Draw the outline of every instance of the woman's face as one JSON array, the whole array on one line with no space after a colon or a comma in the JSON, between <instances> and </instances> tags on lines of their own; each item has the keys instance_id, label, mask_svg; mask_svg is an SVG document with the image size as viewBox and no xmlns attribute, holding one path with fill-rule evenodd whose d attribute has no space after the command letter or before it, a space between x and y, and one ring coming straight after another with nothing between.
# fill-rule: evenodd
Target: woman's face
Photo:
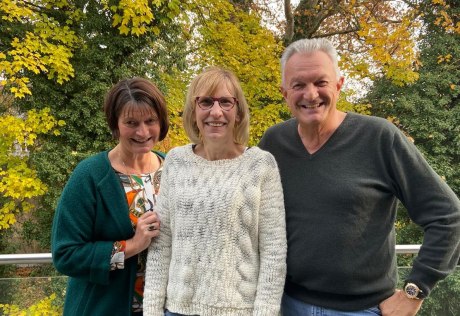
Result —
<instances>
[{"instance_id":1,"label":"woman's face","mask_svg":"<svg viewBox=\"0 0 460 316\"><path fill-rule=\"evenodd\" d=\"M214 101L210 109L202 109L197 103L195 107L195 114L196 122L204 143L210 142L233 143L234 141L233 131L235 126L235 123L239 121L239 117L237 113L238 109L238 105L236 103L230 110L223 110L218 101ZM206 96L218 99L228 97L225 99L230 99L234 102L234 96L228 89L225 84L221 84L212 95L199 94L198 97L204 97Z\"/></svg>"},{"instance_id":2,"label":"woman's face","mask_svg":"<svg viewBox=\"0 0 460 316\"><path fill-rule=\"evenodd\" d=\"M124 151L133 154L141 154L148 153L154 146L158 142L160 133L160 122L156 111L149 107L125 106L118 120L119 138L119 142Z\"/></svg>"}]
</instances>

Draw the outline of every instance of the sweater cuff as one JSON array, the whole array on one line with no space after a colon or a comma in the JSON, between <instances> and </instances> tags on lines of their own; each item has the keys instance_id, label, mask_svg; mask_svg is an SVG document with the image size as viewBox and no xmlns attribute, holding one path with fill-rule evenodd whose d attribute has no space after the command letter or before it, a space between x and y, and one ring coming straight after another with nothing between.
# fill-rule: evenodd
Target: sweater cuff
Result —
<instances>
[{"instance_id":1,"label":"sweater cuff","mask_svg":"<svg viewBox=\"0 0 460 316\"><path fill-rule=\"evenodd\" d=\"M253 316L264 316L271 315L275 316L280 315L280 306L255 306L253 312Z\"/></svg>"},{"instance_id":2,"label":"sweater cuff","mask_svg":"<svg viewBox=\"0 0 460 316\"><path fill-rule=\"evenodd\" d=\"M150 305L150 306L143 305L143 315L156 316L164 316L165 312L163 307L158 308Z\"/></svg>"},{"instance_id":3,"label":"sweater cuff","mask_svg":"<svg viewBox=\"0 0 460 316\"><path fill-rule=\"evenodd\" d=\"M408 276L407 275L406 281L410 281L418 285L423 292L427 297L440 279L439 276L435 276L432 274L424 273L418 270L414 269L412 269L412 270Z\"/></svg>"}]
</instances>

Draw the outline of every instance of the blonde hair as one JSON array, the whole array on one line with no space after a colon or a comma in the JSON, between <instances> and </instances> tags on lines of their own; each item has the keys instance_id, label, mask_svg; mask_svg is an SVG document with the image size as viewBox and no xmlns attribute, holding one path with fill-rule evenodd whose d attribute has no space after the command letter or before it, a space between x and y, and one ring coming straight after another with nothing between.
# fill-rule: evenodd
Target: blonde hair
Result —
<instances>
[{"instance_id":1,"label":"blonde hair","mask_svg":"<svg viewBox=\"0 0 460 316\"><path fill-rule=\"evenodd\" d=\"M197 96L209 95L213 95L216 90L223 85L229 90L238 101L236 105L239 119L235 124L233 134L235 143L243 145L246 145L249 139L249 110L247 102L245 98L239 81L233 72L219 67L209 67L193 79L188 89L183 114L183 126L191 142L198 144L202 143L200 136L200 132L197 125L195 112L196 106L195 100Z\"/></svg>"}]
</instances>

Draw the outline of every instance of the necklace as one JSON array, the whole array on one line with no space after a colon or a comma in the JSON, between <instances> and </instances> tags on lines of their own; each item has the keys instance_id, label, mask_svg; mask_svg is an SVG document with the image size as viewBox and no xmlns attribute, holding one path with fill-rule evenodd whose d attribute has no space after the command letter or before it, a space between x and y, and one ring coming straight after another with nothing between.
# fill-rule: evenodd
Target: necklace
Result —
<instances>
[{"instance_id":1,"label":"necklace","mask_svg":"<svg viewBox=\"0 0 460 316\"><path fill-rule=\"evenodd\" d=\"M153 169L152 162L152 154L153 153L149 152L149 162L148 167L149 165L149 171L144 174L150 174ZM130 173L128 173L128 168L126 164L121 156L121 153L119 153L119 157L125 170L125 172L128 176ZM139 172L135 169L130 167L130 168L136 172L134 174L142 175L144 173L140 172Z\"/></svg>"}]
</instances>

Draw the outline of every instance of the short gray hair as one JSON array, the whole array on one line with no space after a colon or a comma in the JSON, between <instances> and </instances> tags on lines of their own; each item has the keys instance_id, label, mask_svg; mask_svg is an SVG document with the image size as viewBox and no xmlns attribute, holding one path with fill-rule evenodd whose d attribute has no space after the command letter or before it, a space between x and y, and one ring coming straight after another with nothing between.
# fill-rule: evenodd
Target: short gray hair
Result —
<instances>
[{"instance_id":1,"label":"short gray hair","mask_svg":"<svg viewBox=\"0 0 460 316\"><path fill-rule=\"evenodd\" d=\"M321 51L327 54L331 58L336 74L338 80L340 77L340 70L338 66L338 57L337 52L335 48L329 40L322 38L315 38L313 39L301 39L294 42L289 45L285 50L281 58L281 67L282 85L284 85L284 75L285 67L287 62L293 55L297 53L304 54L309 54L313 53L317 51Z\"/></svg>"}]
</instances>

